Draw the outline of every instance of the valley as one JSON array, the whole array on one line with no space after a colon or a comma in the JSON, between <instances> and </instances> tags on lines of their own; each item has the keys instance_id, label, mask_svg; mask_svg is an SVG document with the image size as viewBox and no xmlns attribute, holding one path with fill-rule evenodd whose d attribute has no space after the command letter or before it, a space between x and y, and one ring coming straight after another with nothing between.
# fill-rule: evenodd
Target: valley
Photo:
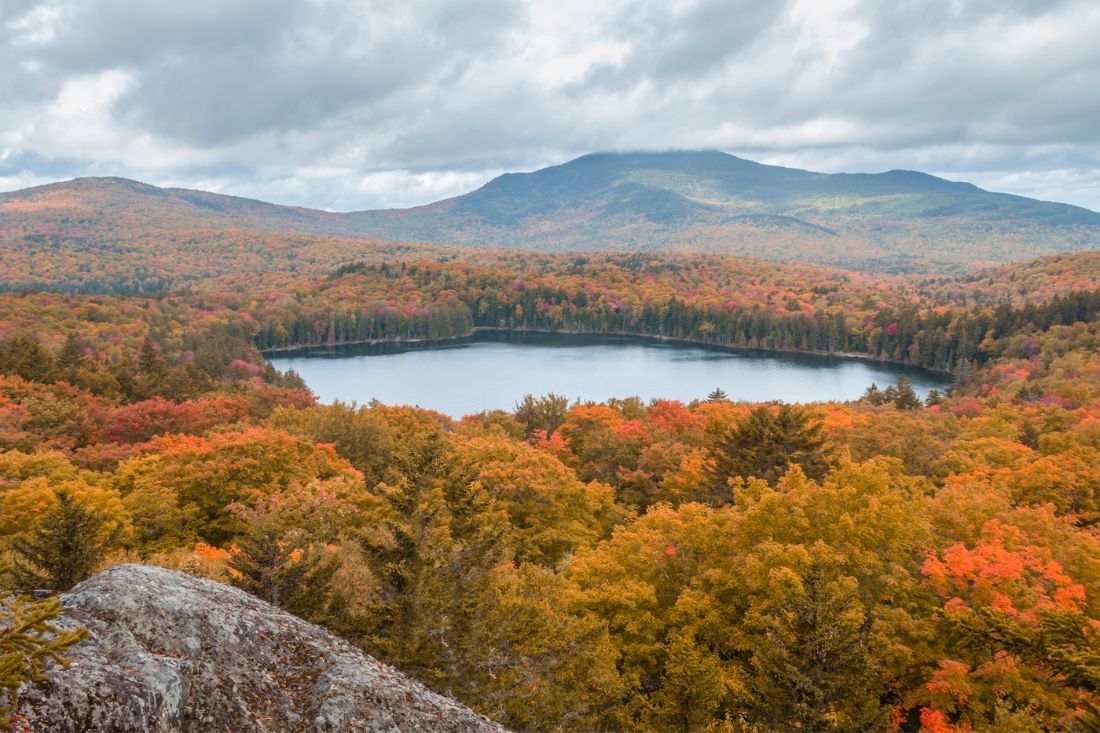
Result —
<instances>
[{"instance_id":1,"label":"valley","mask_svg":"<svg viewBox=\"0 0 1100 733\"><path fill-rule=\"evenodd\" d=\"M1072 237L1038 247L986 240L988 256L924 229L938 244L912 261L858 244L858 262L815 241L793 253L755 239L769 259L685 245L600 252L599 239L561 239L561 250L587 241L593 250L531 252L486 235L475 248L439 243L427 228L412 232L429 244L358 239L381 216L295 210L113 181L79 181L1 197L4 292L0 294L0 544L8 586L70 591L86 605L120 572L236 607L226 583L266 601L262 612L305 619L300 636L346 646L353 680L382 662L413 678L417 710L446 710L447 720L489 726L464 707L516 730L763 730L800 723L810 730L929 730L939 720L975 729L1008 716L1030 730L1096 721L1091 684L1099 583L1100 255ZM594 180L573 178L576 168L491 185L483 210L455 201L431 217L560 217L559 209L516 192L556 181L561 193L603 201L605 160L596 158ZM41 662L68 687L58 703L29 678L11 719L60 721L132 712L107 699L83 696L80 674ZM11 601L4 612L43 618L35 646L100 665L98 652L54 600ZM630 180L697 192L707 207L630 190L645 211L704 218L731 201L682 178L640 167ZM877 189L883 178L814 178L796 170L778 179L791 188ZM157 716L187 721L189 713L156 698L157 676L134 673L111 684L141 686ZM358 720L394 714L369 688L332 714ZM302 690L296 669L247 700L250 710L275 710L280 689ZM891 185L980 198L984 193L922 177L886 176ZM136 611L119 632L142 636L142 664L165 664L143 632L149 620ZM1045 232L1087 231L1091 220L1066 209ZM190 594L183 622L219 631ZM200 709L232 691L188 683ZM91 626L120 622L81 611ZM218 664L250 680L231 657ZM1022 251L1049 254L1011 262Z\"/></svg>"}]
</instances>

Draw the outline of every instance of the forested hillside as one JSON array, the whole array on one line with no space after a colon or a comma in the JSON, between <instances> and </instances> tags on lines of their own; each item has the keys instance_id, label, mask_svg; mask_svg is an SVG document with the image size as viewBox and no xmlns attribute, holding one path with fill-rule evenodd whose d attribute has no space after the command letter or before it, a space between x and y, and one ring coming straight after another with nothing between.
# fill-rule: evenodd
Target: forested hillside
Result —
<instances>
[{"instance_id":1,"label":"forested hillside","mask_svg":"<svg viewBox=\"0 0 1100 733\"><path fill-rule=\"evenodd\" d=\"M231 583L335 632L378 658L512 728L524 730L1087 730L1099 727L1100 581L1100 297L1093 277L1099 255L1049 258L953 278L880 277L815 266L709 256L479 254L447 261L411 255L308 273L236 274L157 296L39 292L0 295L0 539L5 587L66 589L104 566L140 560ZM399 405L320 405L298 379L267 366L261 348L363 339L438 338L481 326L652 334L757 348L844 351L942 369L956 376L957 388L921 403L904 382L870 388L860 401L799 406L732 403L717 394L691 402L621 400L576 404L556 395L533 395L509 410L452 418ZM0 610L0 652L12 648L6 620L34 615L45 630L55 606L7 600ZM36 663L32 653L0 690L1 707ZM48 634L18 642L38 650Z\"/></svg>"},{"instance_id":2,"label":"forested hillside","mask_svg":"<svg viewBox=\"0 0 1100 733\"><path fill-rule=\"evenodd\" d=\"M913 171L894 171L878 174L828 174L764 165L714 151L635 154L595 154L530 173L504 175L463 196L412 209L335 213L266 203L200 191L160 188L120 178L88 178L0 194L0 282L5 290L47 289L140 293L156 292L215 275L277 271L324 272L351 262L414 254L453 257L457 253L426 245L392 244L397 241L536 251L576 251L720 253L832 265L876 273L960 273L981 266L1100 247L1100 214L1082 208L992 192Z\"/></svg>"}]
</instances>

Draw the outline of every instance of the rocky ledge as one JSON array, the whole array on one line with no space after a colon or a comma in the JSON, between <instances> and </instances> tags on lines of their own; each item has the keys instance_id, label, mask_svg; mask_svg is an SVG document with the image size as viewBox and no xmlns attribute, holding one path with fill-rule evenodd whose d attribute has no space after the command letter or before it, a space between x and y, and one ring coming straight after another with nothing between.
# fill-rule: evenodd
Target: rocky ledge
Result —
<instances>
[{"instance_id":1,"label":"rocky ledge","mask_svg":"<svg viewBox=\"0 0 1100 733\"><path fill-rule=\"evenodd\" d=\"M23 688L16 729L35 731L201 732L366 731L500 732L504 729L449 698L434 693L326 631L286 613L238 589L161 568L138 565L120 565L95 576L61 597L66 608L61 625L87 627L91 636L70 650L71 667L51 669L48 681Z\"/></svg>"}]
</instances>

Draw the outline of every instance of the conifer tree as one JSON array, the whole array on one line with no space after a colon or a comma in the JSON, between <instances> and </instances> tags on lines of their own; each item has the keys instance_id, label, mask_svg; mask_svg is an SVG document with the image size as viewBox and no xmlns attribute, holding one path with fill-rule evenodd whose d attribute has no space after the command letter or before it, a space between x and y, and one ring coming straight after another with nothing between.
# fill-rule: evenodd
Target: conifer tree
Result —
<instances>
[{"instance_id":1,"label":"conifer tree","mask_svg":"<svg viewBox=\"0 0 1100 733\"><path fill-rule=\"evenodd\" d=\"M1039 446L1039 442L1041 435L1039 430L1032 423L1028 422L1023 424L1019 429L1017 435L1018 442L1034 450L1038 450Z\"/></svg>"},{"instance_id":2,"label":"conifer tree","mask_svg":"<svg viewBox=\"0 0 1100 733\"><path fill-rule=\"evenodd\" d=\"M151 336L147 335L144 339L140 350L138 366L142 373L148 375L156 375L161 373L165 369L157 345Z\"/></svg>"},{"instance_id":3,"label":"conifer tree","mask_svg":"<svg viewBox=\"0 0 1100 733\"><path fill-rule=\"evenodd\" d=\"M686 733L704 729L715 720L715 715L726 694L726 682L718 656L704 645L697 642L694 632L688 627L673 632L665 645L666 658L661 688L654 695L654 705L661 728L682 731Z\"/></svg>"},{"instance_id":4,"label":"conifer tree","mask_svg":"<svg viewBox=\"0 0 1100 733\"><path fill-rule=\"evenodd\" d=\"M1075 722L1075 730L1091 731L1100 730L1100 634L1095 621L1081 612L1065 609L1044 609L1038 613L1038 623L1028 623L988 607L976 608L973 614L952 618L951 623L963 644L978 649L1002 649L1028 664L1047 671L1052 679L1071 691L1080 706Z\"/></svg>"},{"instance_id":5,"label":"conifer tree","mask_svg":"<svg viewBox=\"0 0 1100 733\"><path fill-rule=\"evenodd\" d=\"M332 606L340 601L339 595L331 592L332 579L341 566L340 557L308 543L310 538L296 529L285 529L272 518L265 517L255 521L244 535L238 538L227 564L235 573L230 575L232 584L295 615L315 623L324 623L330 627L339 626L344 620Z\"/></svg>"},{"instance_id":6,"label":"conifer tree","mask_svg":"<svg viewBox=\"0 0 1100 733\"><path fill-rule=\"evenodd\" d=\"M35 337L27 334L17 334L0 343L0 373L14 374L26 380L47 383L54 381L56 377L56 362L52 354L43 347Z\"/></svg>"},{"instance_id":7,"label":"conifer tree","mask_svg":"<svg viewBox=\"0 0 1100 733\"><path fill-rule=\"evenodd\" d=\"M69 647L86 637L88 633L85 628L65 629L52 623L60 613L61 605L57 597L35 602L14 596L0 597L0 729L6 730L11 723L10 716L17 703L18 690L25 683L39 680L46 663L51 661L65 665L69 663L61 656Z\"/></svg>"},{"instance_id":8,"label":"conifer tree","mask_svg":"<svg viewBox=\"0 0 1100 733\"><path fill-rule=\"evenodd\" d=\"M58 366L67 372L72 373L86 362L85 351L87 344L83 339L75 334L68 334L61 350L58 355L57 360Z\"/></svg>"},{"instance_id":9,"label":"conifer tree","mask_svg":"<svg viewBox=\"0 0 1100 733\"><path fill-rule=\"evenodd\" d=\"M45 513L40 523L24 537L15 538L11 546L13 567L11 573L14 586L25 589L45 589L65 591L91 575L99 566L108 552L116 544L121 525L110 526L111 522L105 515L80 501L66 490L59 490L55 493L57 504Z\"/></svg>"},{"instance_id":10,"label":"conifer tree","mask_svg":"<svg viewBox=\"0 0 1100 733\"><path fill-rule=\"evenodd\" d=\"M821 432L821 423L813 421L804 409L781 403L777 408L767 405L757 407L714 447L715 464L711 471L713 481L724 487L730 477L756 477L774 484L785 472L789 465L798 465L807 476L815 480L821 480L830 468L829 452Z\"/></svg>"},{"instance_id":11,"label":"conifer tree","mask_svg":"<svg viewBox=\"0 0 1100 733\"><path fill-rule=\"evenodd\" d=\"M872 383L865 391L861 397L860 400L875 406L880 406L887 400L882 390L878 387L876 383Z\"/></svg>"},{"instance_id":12,"label":"conifer tree","mask_svg":"<svg viewBox=\"0 0 1100 733\"><path fill-rule=\"evenodd\" d=\"M728 399L728 394L724 390L720 388L716 388L708 394L707 399L712 402L721 401Z\"/></svg>"},{"instance_id":13,"label":"conifer tree","mask_svg":"<svg viewBox=\"0 0 1100 733\"><path fill-rule=\"evenodd\" d=\"M919 409L922 405L921 401L912 387L910 381L906 375L903 374L898 377L896 384L893 388L893 402L896 409L905 410Z\"/></svg>"},{"instance_id":14,"label":"conifer tree","mask_svg":"<svg viewBox=\"0 0 1100 733\"><path fill-rule=\"evenodd\" d=\"M748 718L762 730L848 731L884 728L884 711L876 696L870 693L875 681L866 634L868 622L858 600L856 579L835 576L823 567L812 567L800 577L792 569L782 569L775 573L773 586L759 597L745 621L745 635L751 650L742 679L744 690L742 700Z\"/></svg>"},{"instance_id":15,"label":"conifer tree","mask_svg":"<svg viewBox=\"0 0 1100 733\"><path fill-rule=\"evenodd\" d=\"M507 542L507 515L463 470L458 472L443 433L431 429L407 437L385 478L373 491L378 501L360 541L378 585L370 627L363 630L370 647L388 661L441 686L465 673L463 642L482 609L482 595L493 593L492 573L513 554Z\"/></svg>"}]
</instances>

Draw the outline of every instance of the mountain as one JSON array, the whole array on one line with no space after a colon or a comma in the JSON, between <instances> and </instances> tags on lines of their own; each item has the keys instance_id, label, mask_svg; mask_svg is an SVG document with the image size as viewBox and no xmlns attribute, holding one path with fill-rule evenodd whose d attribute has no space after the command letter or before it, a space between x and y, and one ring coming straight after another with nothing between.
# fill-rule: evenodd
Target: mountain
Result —
<instances>
[{"instance_id":1,"label":"mountain","mask_svg":"<svg viewBox=\"0 0 1100 733\"><path fill-rule=\"evenodd\" d=\"M432 692L319 627L309 624L237 589L159 567L120 564L101 573L61 596L65 609L59 625L87 627L91 635L65 653L72 666L48 670L48 680L22 688L16 720L34 731L130 731L137 733L228 731L437 731L455 733L505 733L503 728L452 700Z\"/></svg>"},{"instance_id":2,"label":"mountain","mask_svg":"<svg viewBox=\"0 0 1100 733\"><path fill-rule=\"evenodd\" d=\"M1083 208L1002 194L912 171L871 174L828 174L761 164L716 151L648 153L597 153L530 173L507 173L462 196L411 209L333 213L184 189L165 189L119 178L87 178L0 194L0 287L141 291L222 273L285 270L321 271L358 259L445 255L437 247L393 242L559 251L704 251L811 262L879 272L952 272L1044 255L1100 248L1100 214Z\"/></svg>"},{"instance_id":3,"label":"mountain","mask_svg":"<svg viewBox=\"0 0 1100 733\"><path fill-rule=\"evenodd\" d=\"M1015 260L1038 255L1100 247L1100 214L1083 208L985 191L971 184L953 182L915 171L893 171L877 174L828 174L761 164L716 151L629 154L607 153L587 155L561 165L523 174L504 174L468 195L401 212L363 212L349 215L359 232L386 239L411 239L455 244L562 250L686 250L723 252L887 271L927 271Z\"/></svg>"}]
</instances>

